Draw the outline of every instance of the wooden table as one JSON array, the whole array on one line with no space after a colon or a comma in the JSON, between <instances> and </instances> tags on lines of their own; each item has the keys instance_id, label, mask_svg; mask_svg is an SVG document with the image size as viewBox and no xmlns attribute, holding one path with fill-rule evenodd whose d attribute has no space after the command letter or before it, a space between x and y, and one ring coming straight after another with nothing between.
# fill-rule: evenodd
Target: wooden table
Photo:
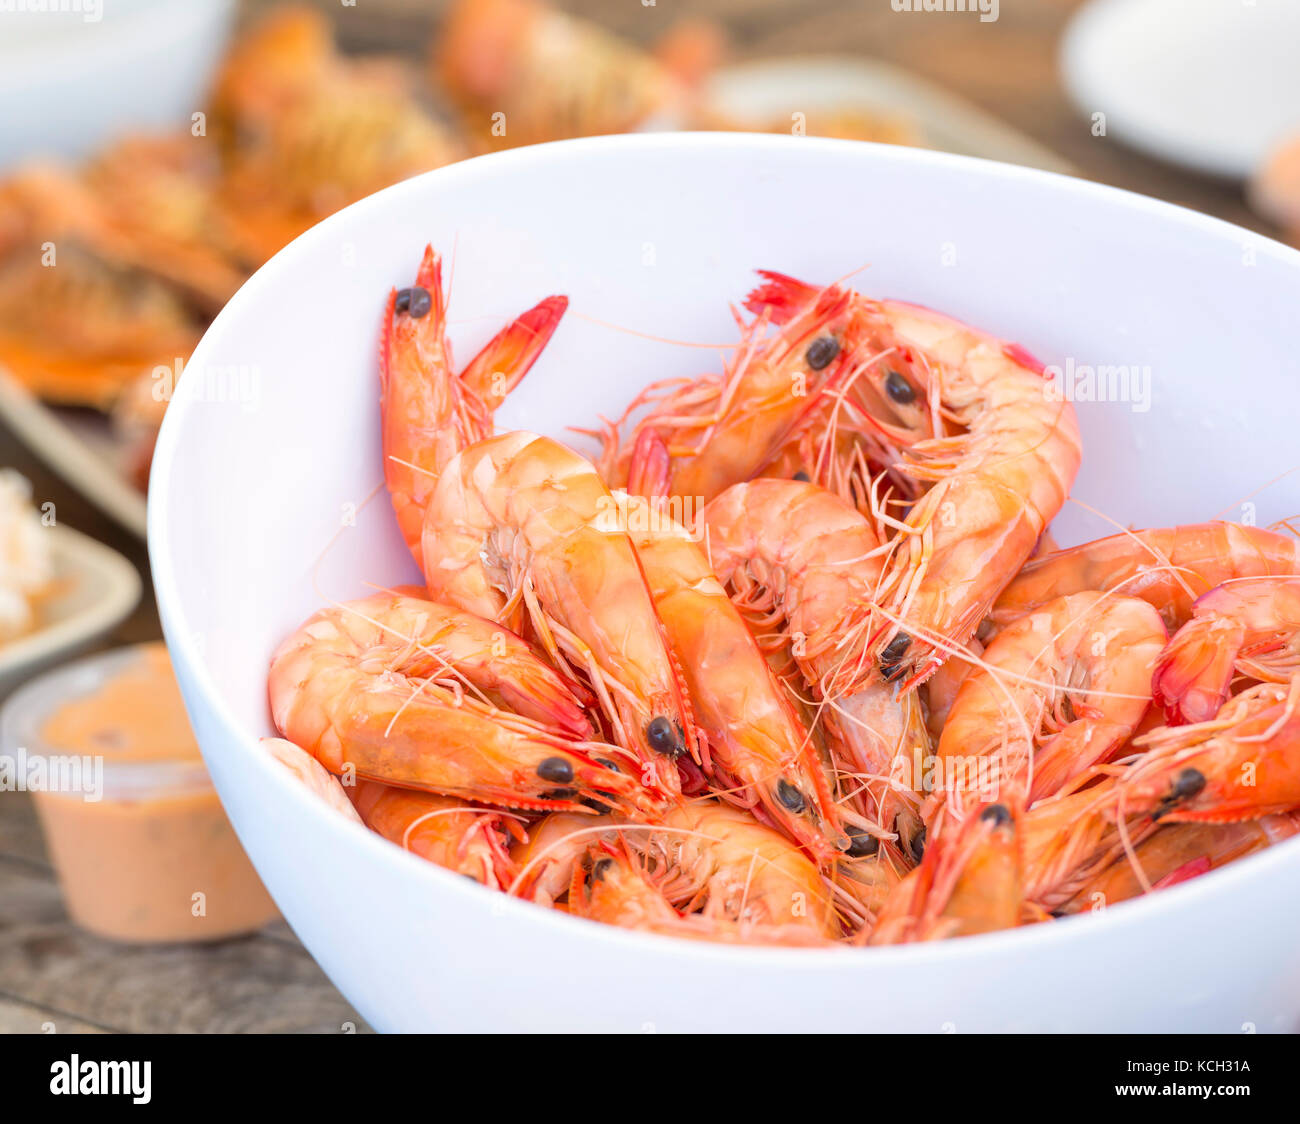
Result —
<instances>
[{"instance_id":1,"label":"wooden table","mask_svg":"<svg viewBox=\"0 0 1300 1124\"><path fill-rule=\"evenodd\" d=\"M0 793L0 1031L97 1029L133 1031L290 1030L335 1031L361 1028L360 1021L282 922L251 938L205 946L119 947L82 933L65 916L28 797ZM1267 230L1246 208L1238 187L1185 173L1129 151L1112 138L1098 138L1067 101L1056 70L1057 41L1065 20L1081 0L1001 0L999 21L983 25L970 13L896 13L887 0L699 0L689 5L662 0L649 7L636 0L569 0L560 7L600 19L626 37L649 43L682 14L712 18L727 27L737 59L785 54L846 53L885 58L953 90L1059 152L1091 178L1177 202L1259 230ZM37 502L54 501L58 520L100 539L126 555L148 576L144 545L98 512L0 426L0 465L13 465L33 482ZM369 0L348 9L328 0L321 7L337 15L342 42L352 50L392 49L393 43L422 48L430 29L429 7L406 0ZM135 612L104 644L111 647L161 635L148 581L146 595Z\"/></svg>"}]
</instances>

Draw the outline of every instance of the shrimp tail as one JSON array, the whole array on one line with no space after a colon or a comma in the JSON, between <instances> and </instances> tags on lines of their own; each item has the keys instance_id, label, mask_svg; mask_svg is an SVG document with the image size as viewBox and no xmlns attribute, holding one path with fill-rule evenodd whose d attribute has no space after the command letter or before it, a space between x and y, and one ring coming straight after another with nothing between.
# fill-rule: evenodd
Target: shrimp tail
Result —
<instances>
[{"instance_id":1,"label":"shrimp tail","mask_svg":"<svg viewBox=\"0 0 1300 1124\"><path fill-rule=\"evenodd\" d=\"M658 432L651 428L645 428L639 433L633 449L628 475L627 489L629 493L647 498L669 495L672 471L670 454L665 442Z\"/></svg>"},{"instance_id":2,"label":"shrimp tail","mask_svg":"<svg viewBox=\"0 0 1300 1124\"><path fill-rule=\"evenodd\" d=\"M540 356L554 334L568 307L568 297L555 295L547 297L505 326L469 363L460 376L462 384L490 410L495 410L520 382Z\"/></svg>"},{"instance_id":3,"label":"shrimp tail","mask_svg":"<svg viewBox=\"0 0 1300 1124\"><path fill-rule=\"evenodd\" d=\"M1155 701L1163 705L1169 724L1206 722L1214 718L1228 698L1235 668L1235 659L1244 641L1245 630L1236 623L1197 619L1178 632L1163 651L1154 671L1152 684Z\"/></svg>"},{"instance_id":4,"label":"shrimp tail","mask_svg":"<svg viewBox=\"0 0 1300 1124\"><path fill-rule=\"evenodd\" d=\"M777 271L757 270L765 282L752 290L745 300L745 308L756 315L767 313L771 321L779 326L787 323L816 300L820 290L813 286Z\"/></svg>"}]
</instances>

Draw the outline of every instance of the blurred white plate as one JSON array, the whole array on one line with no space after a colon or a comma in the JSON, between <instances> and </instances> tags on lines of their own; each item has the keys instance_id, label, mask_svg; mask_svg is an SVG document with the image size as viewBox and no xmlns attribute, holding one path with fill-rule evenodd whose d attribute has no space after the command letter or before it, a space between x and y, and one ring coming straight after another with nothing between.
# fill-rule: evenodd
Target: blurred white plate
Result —
<instances>
[{"instance_id":1,"label":"blurred white plate","mask_svg":"<svg viewBox=\"0 0 1300 1124\"><path fill-rule=\"evenodd\" d=\"M816 114L855 110L897 118L916 132L925 147L1070 174L1077 170L1057 154L993 116L909 72L885 62L845 56L799 56L737 65L719 71L705 88L705 101L726 117L766 128L799 112L808 117L809 131L816 133Z\"/></svg>"},{"instance_id":2,"label":"blurred white plate","mask_svg":"<svg viewBox=\"0 0 1300 1124\"><path fill-rule=\"evenodd\" d=\"M0 168L31 156L83 157L121 133L189 125L190 115L201 107L209 76L223 48L233 13L233 0L186 0L182 4L158 0L81 0L77 3L47 3L12 4L0 14L0 103L5 107L0 135Z\"/></svg>"},{"instance_id":3,"label":"blurred white plate","mask_svg":"<svg viewBox=\"0 0 1300 1124\"><path fill-rule=\"evenodd\" d=\"M1094 0L1075 17L1063 40L1062 63L1065 82L1074 102L1084 114L1106 113L1107 135L1165 159L1203 172L1237 178L1249 177L1275 144L1300 127L1300 4L1295 0Z\"/></svg>"},{"instance_id":4,"label":"blurred white plate","mask_svg":"<svg viewBox=\"0 0 1300 1124\"><path fill-rule=\"evenodd\" d=\"M7 643L0 643L0 696L42 668L81 649L125 618L139 601L142 583L134 566L115 551L68 527L49 527L57 591L40 605L40 623L36 630Z\"/></svg>"},{"instance_id":5,"label":"blurred white plate","mask_svg":"<svg viewBox=\"0 0 1300 1124\"><path fill-rule=\"evenodd\" d=\"M94 413L55 408L42 403L0 367L0 416L23 441L52 468L103 511L141 538L145 537L146 511L144 494L131 483L122 466L125 450L114 438L107 419Z\"/></svg>"}]
</instances>

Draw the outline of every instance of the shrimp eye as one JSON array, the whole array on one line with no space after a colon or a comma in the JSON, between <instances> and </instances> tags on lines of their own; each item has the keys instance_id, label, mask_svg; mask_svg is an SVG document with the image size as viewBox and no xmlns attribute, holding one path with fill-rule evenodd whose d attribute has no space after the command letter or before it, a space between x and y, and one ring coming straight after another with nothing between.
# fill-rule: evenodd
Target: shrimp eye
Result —
<instances>
[{"instance_id":1,"label":"shrimp eye","mask_svg":"<svg viewBox=\"0 0 1300 1124\"><path fill-rule=\"evenodd\" d=\"M813 370L822 370L832 362L838 354L840 349L839 342L832 336L824 336L816 339L809 345L805 357L807 365Z\"/></svg>"},{"instance_id":2,"label":"shrimp eye","mask_svg":"<svg viewBox=\"0 0 1300 1124\"><path fill-rule=\"evenodd\" d=\"M799 789L784 779L780 779L776 786L775 792L777 799L781 805L791 812L799 813L804 811L806 807L805 797Z\"/></svg>"},{"instance_id":3,"label":"shrimp eye","mask_svg":"<svg viewBox=\"0 0 1300 1124\"><path fill-rule=\"evenodd\" d=\"M1171 797L1175 800L1188 799L1198 794L1206 787L1207 781L1204 775L1197 769L1189 767L1180 771L1175 778L1171 791Z\"/></svg>"},{"instance_id":4,"label":"shrimp eye","mask_svg":"<svg viewBox=\"0 0 1300 1124\"><path fill-rule=\"evenodd\" d=\"M407 312L412 318L419 319L428 314L431 308L431 296L428 290L418 286L414 286L397 291L394 309L399 312Z\"/></svg>"},{"instance_id":5,"label":"shrimp eye","mask_svg":"<svg viewBox=\"0 0 1300 1124\"><path fill-rule=\"evenodd\" d=\"M616 772L621 772L619 764L611 759L598 757L594 759L597 763L610 770Z\"/></svg>"},{"instance_id":6,"label":"shrimp eye","mask_svg":"<svg viewBox=\"0 0 1300 1124\"><path fill-rule=\"evenodd\" d=\"M678 757L685 751L684 739L679 736L672 723L668 718L660 716L651 720L646 728L646 737L651 749L655 752L665 756Z\"/></svg>"},{"instance_id":7,"label":"shrimp eye","mask_svg":"<svg viewBox=\"0 0 1300 1124\"><path fill-rule=\"evenodd\" d=\"M606 873L613 864L613 860L609 858L602 858L593 863L590 873L591 880L602 881Z\"/></svg>"},{"instance_id":8,"label":"shrimp eye","mask_svg":"<svg viewBox=\"0 0 1300 1124\"><path fill-rule=\"evenodd\" d=\"M574 771L571 762L562 757L555 756L544 759L538 766L536 770L538 776L547 781L564 784L571 782L574 778Z\"/></svg>"},{"instance_id":9,"label":"shrimp eye","mask_svg":"<svg viewBox=\"0 0 1300 1124\"><path fill-rule=\"evenodd\" d=\"M891 370L887 373L884 383L886 391L890 399L896 403L903 404L911 404L917 396L915 390L907 380L897 371Z\"/></svg>"},{"instance_id":10,"label":"shrimp eye","mask_svg":"<svg viewBox=\"0 0 1300 1124\"><path fill-rule=\"evenodd\" d=\"M556 788L540 794L542 798L548 800L570 800L577 796L577 790L573 788Z\"/></svg>"},{"instance_id":11,"label":"shrimp eye","mask_svg":"<svg viewBox=\"0 0 1300 1124\"><path fill-rule=\"evenodd\" d=\"M992 804L981 812L980 819L996 827L1000 827L1010 824L1012 820L1011 814L1004 804Z\"/></svg>"},{"instance_id":12,"label":"shrimp eye","mask_svg":"<svg viewBox=\"0 0 1300 1124\"><path fill-rule=\"evenodd\" d=\"M793 479L800 482L811 482L811 479L807 472L800 470L794 474Z\"/></svg>"},{"instance_id":13,"label":"shrimp eye","mask_svg":"<svg viewBox=\"0 0 1300 1124\"><path fill-rule=\"evenodd\" d=\"M868 856L877 853L879 848L879 842L878 838L861 828L851 824L846 830L849 840L849 845L845 853L850 857L855 858Z\"/></svg>"},{"instance_id":14,"label":"shrimp eye","mask_svg":"<svg viewBox=\"0 0 1300 1124\"><path fill-rule=\"evenodd\" d=\"M881 670L887 680L891 680L898 677L902 670L900 664L912 641L910 635L899 631L880 653L879 662Z\"/></svg>"},{"instance_id":15,"label":"shrimp eye","mask_svg":"<svg viewBox=\"0 0 1300 1124\"><path fill-rule=\"evenodd\" d=\"M926 827L921 826L911 840L909 847L911 853L915 861L920 863L924 857L927 835Z\"/></svg>"}]
</instances>

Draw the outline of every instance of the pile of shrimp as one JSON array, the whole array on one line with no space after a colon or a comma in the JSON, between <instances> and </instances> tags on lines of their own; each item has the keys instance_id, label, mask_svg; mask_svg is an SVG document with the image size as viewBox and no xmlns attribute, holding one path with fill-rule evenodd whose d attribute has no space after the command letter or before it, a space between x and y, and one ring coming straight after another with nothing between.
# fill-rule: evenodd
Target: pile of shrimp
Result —
<instances>
[{"instance_id":1,"label":"pile of shrimp","mask_svg":"<svg viewBox=\"0 0 1300 1124\"><path fill-rule=\"evenodd\" d=\"M389 293L378 347L384 474L397 524L425 583L326 605L281 643L269 671L276 756L331 802L397 845L494 890L583 918L690 939L801 946L892 944L983 933L1090 912L1189 879L1297 833L1300 824L1300 548L1292 535L1229 522L1123 532L1067 550L1054 549L1047 528L1066 502L1082 458L1074 408L1025 350L923 308L766 272L738 315L740 338L720 372L651 386L600 431L591 457L545 435L495 429L494 414L560 328L568 300L549 296L507 325L463 367L452 360L441 258L428 247L412 284Z\"/></svg>"}]
</instances>

